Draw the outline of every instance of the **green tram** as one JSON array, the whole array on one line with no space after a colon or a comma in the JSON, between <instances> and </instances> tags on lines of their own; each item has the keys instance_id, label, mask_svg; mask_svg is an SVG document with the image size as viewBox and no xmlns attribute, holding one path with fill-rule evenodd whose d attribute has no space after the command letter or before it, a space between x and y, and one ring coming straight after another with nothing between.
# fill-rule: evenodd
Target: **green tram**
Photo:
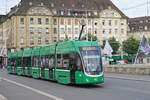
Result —
<instances>
[{"instance_id":1,"label":"green tram","mask_svg":"<svg viewBox=\"0 0 150 100\"><path fill-rule=\"evenodd\" d=\"M98 42L96 41L91 42L87 41L65 41L67 42L63 42L51 45L41 47L33 48L26 50L22 50L18 52L10 53L8 55L8 65L7 67L8 73L11 73L19 75L28 76L35 78L40 78L44 79L57 81L58 83L65 84L93 84L104 83L104 76L103 71L101 58L100 49Z\"/></svg>"}]
</instances>

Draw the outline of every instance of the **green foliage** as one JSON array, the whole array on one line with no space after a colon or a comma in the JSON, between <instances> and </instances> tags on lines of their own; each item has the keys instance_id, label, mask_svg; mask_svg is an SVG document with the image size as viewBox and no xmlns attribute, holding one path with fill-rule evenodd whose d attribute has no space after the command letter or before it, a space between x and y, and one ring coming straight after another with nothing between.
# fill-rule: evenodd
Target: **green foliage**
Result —
<instances>
[{"instance_id":1,"label":"green foliage","mask_svg":"<svg viewBox=\"0 0 150 100\"><path fill-rule=\"evenodd\" d=\"M63 40L58 40L57 43L63 42Z\"/></svg>"},{"instance_id":2,"label":"green foliage","mask_svg":"<svg viewBox=\"0 0 150 100\"><path fill-rule=\"evenodd\" d=\"M89 34L88 35L88 41L91 41L91 37L93 42L94 41L98 40L97 39L97 37L93 35ZM82 40L86 40L87 35L85 35L80 39Z\"/></svg>"},{"instance_id":3,"label":"green foliage","mask_svg":"<svg viewBox=\"0 0 150 100\"><path fill-rule=\"evenodd\" d=\"M69 40L68 35L65 35L65 37L64 41L68 41Z\"/></svg>"},{"instance_id":4,"label":"green foliage","mask_svg":"<svg viewBox=\"0 0 150 100\"><path fill-rule=\"evenodd\" d=\"M120 46L120 43L117 41L116 40L113 36L112 38L109 38L108 41L111 46L113 50L113 54L116 54ZM104 50L104 48L106 41L107 40L103 40L103 44L102 47Z\"/></svg>"},{"instance_id":5,"label":"green foliage","mask_svg":"<svg viewBox=\"0 0 150 100\"><path fill-rule=\"evenodd\" d=\"M67 35L65 35L65 37L64 41L68 41L69 39ZM63 40L58 40L57 43L63 42Z\"/></svg>"},{"instance_id":6,"label":"green foliage","mask_svg":"<svg viewBox=\"0 0 150 100\"><path fill-rule=\"evenodd\" d=\"M127 53L132 55L137 53L140 41L135 39L136 38L131 37L129 38L123 42L123 51L125 51Z\"/></svg>"}]
</instances>

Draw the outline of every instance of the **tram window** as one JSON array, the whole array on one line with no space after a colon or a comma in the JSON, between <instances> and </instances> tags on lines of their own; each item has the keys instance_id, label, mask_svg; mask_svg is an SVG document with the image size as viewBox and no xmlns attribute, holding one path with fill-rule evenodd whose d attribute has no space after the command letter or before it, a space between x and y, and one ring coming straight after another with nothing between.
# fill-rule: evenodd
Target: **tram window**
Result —
<instances>
[{"instance_id":1,"label":"tram window","mask_svg":"<svg viewBox=\"0 0 150 100\"><path fill-rule=\"evenodd\" d=\"M63 67L64 69L68 69L69 67L69 54L63 54Z\"/></svg>"},{"instance_id":2,"label":"tram window","mask_svg":"<svg viewBox=\"0 0 150 100\"><path fill-rule=\"evenodd\" d=\"M18 58L18 62L17 66L20 67L22 64L22 58Z\"/></svg>"},{"instance_id":3,"label":"tram window","mask_svg":"<svg viewBox=\"0 0 150 100\"><path fill-rule=\"evenodd\" d=\"M53 68L54 66L54 56L50 55L44 55L46 56L41 56L41 67L49 68Z\"/></svg>"},{"instance_id":4,"label":"tram window","mask_svg":"<svg viewBox=\"0 0 150 100\"><path fill-rule=\"evenodd\" d=\"M13 58L11 61L11 66L16 66L16 59Z\"/></svg>"},{"instance_id":5,"label":"tram window","mask_svg":"<svg viewBox=\"0 0 150 100\"><path fill-rule=\"evenodd\" d=\"M38 67L38 56L34 56L32 59L32 67Z\"/></svg>"},{"instance_id":6,"label":"tram window","mask_svg":"<svg viewBox=\"0 0 150 100\"><path fill-rule=\"evenodd\" d=\"M49 64L49 68L54 68L54 55L51 55L50 57Z\"/></svg>"},{"instance_id":7,"label":"tram window","mask_svg":"<svg viewBox=\"0 0 150 100\"><path fill-rule=\"evenodd\" d=\"M44 67L45 65L45 56L41 56L41 60L40 58L41 62L41 66L39 67Z\"/></svg>"},{"instance_id":8,"label":"tram window","mask_svg":"<svg viewBox=\"0 0 150 100\"><path fill-rule=\"evenodd\" d=\"M30 67L31 65L31 57L24 57L23 60L23 67Z\"/></svg>"},{"instance_id":9,"label":"tram window","mask_svg":"<svg viewBox=\"0 0 150 100\"><path fill-rule=\"evenodd\" d=\"M8 64L7 62L8 66L11 66L11 59L8 59Z\"/></svg>"},{"instance_id":10,"label":"tram window","mask_svg":"<svg viewBox=\"0 0 150 100\"><path fill-rule=\"evenodd\" d=\"M63 67L62 64L62 56L63 55L59 54L57 56L57 68L60 69Z\"/></svg>"},{"instance_id":11,"label":"tram window","mask_svg":"<svg viewBox=\"0 0 150 100\"><path fill-rule=\"evenodd\" d=\"M69 60L69 64L70 68L71 66L75 67L73 68L77 70L82 70L82 66L81 59L79 55L80 54L74 53L70 53L69 56L70 62Z\"/></svg>"},{"instance_id":12,"label":"tram window","mask_svg":"<svg viewBox=\"0 0 150 100\"><path fill-rule=\"evenodd\" d=\"M57 68L60 69L70 69L72 67L77 70L82 70L82 68L80 56L76 53L69 53L65 54L58 54L57 57Z\"/></svg>"}]
</instances>

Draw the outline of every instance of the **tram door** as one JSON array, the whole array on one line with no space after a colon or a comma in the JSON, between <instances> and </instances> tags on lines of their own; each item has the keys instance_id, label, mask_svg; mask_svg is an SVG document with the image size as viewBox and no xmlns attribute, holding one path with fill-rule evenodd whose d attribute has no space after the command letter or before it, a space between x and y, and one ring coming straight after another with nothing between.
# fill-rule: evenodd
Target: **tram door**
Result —
<instances>
[{"instance_id":1,"label":"tram door","mask_svg":"<svg viewBox=\"0 0 150 100\"><path fill-rule=\"evenodd\" d=\"M14 59L14 73L18 72L15 70L17 70L16 66L17 68L17 61L18 60Z\"/></svg>"},{"instance_id":2,"label":"tram door","mask_svg":"<svg viewBox=\"0 0 150 100\"><path fill-rule=\"evenodd\" d=\"M25 75L25 69L27 62L26 61L26 57L24 57L23 60L23 75Z\"/></svg>"},{"instance_id":3,"label":"tram door","mask_svg":"<svg viewBox=\"0 0 150 100\"><path fill-rule=\"evenodd\" d=\"M27 62L28 66L27 64L28 72L28 76L32 75L31 74L30 67L31 69L31 57L28 57Z\"/></svg>"},{"instance_id":4,"label":"tram door","mask_svg":"<svg viewBox=\"0 0 150 100\"><path fill-rule=\"evenodd\" d=\"M44 73L46 62L46 56L41 56L41 78L45 78L45 71Z\"/></svg>"},{"instance_id":5,"label":"tram door","mask_svg":"<svg viewBox=\"0 0 150 100\"><path fill-rule=\"evenodd\" d=\"M75 83L75 74L76 70L75 61L75 56L76 58L75 53L70 53L69 56L69 67L70 73L71 77L70 75L71 81L71 83Z\"/></svg>"},{"instance_id":6,"label":"tram door","mask_svg":"<svg viewBox=\"0 0 150 100\"><path fill-rule=\"evenodd\" d=\"M50 55L52 56L49 56L48 65L49 63L49 76L50 80L53 80L53 76L54 64L54 55Z\"/></svg>"},{"instance_id":7,"label":"tram door","mask_svg":"<svg viewBox=\"0 0 150 100\"><path fill-rule=\"evenodd\" d=\"M71 82L74 83L75 83L75 79L76 81L75 76L75 72L78 71L82 71L83 70L81 64L81 59L79 55L80 54L74 53L70 53L69 56L70 60L69 61L69 65L70 69L69 67L71 76Z\"/></svg>"},{"instance_id":8,"label":"tram door","mask_svg":"<svg viewBox=\"0 0 150 100\"><path fill-rule=\"evenodd\" d=\"M48 69L49 71L49 79L52 80L53 80L53 71L54 65L54 61L53 57L55 56L47 55L43 55L45 56L41 56L41 77L43 78L47 78L45 76L47 75L44 75L48 73L45 73L45 69Z\"/></svg>"}]
</instances>

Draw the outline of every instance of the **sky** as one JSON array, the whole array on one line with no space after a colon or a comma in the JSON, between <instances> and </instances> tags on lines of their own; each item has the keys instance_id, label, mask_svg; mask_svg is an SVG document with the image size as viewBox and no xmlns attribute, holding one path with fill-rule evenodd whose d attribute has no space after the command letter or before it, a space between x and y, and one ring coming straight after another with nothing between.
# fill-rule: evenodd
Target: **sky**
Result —
<instances>
[{"instance_id":1,"label":"sky","mask_svg":"<svg viewBox=\"0 0 150 100\"><path fill-rule=\"evenodd\" d=\"M150 16L150 0L112 0L113 3L127 16L131 18L135 17L146 16L148 16L146 15ZM0 14L6 14L6 10L7 12L11 10L9 9L14 6L20 2L22 0L0 0ZM147 1L149 2L148 5L148 12L149 12L147 15ZM7 1L7 5L6 3Z\"/></svg>"}]
</instances>

